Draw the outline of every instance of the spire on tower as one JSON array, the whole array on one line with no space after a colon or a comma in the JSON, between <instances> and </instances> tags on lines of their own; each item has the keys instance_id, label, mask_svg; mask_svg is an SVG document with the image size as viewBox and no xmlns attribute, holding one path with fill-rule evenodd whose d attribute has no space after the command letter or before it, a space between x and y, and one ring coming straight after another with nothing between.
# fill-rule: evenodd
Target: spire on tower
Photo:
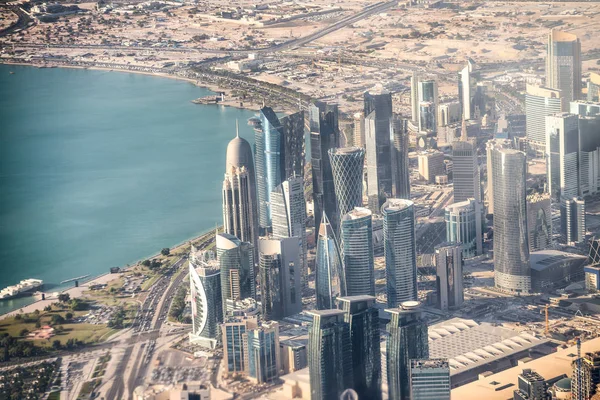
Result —
<instances>
[{"instance_id":1,"label":"spire on tower","mask_svg":"<svg viewBox=\"0 0 600 400\"><path fill-rule=\"evenodd\" d=\"M463 115L461 131L461 136L460 140L463 141L468 141L467 128L466 120Z\"/></svg>"},{"instance_id":2,"label":"spire on tower","mask_svg":"<svg viewBox=\"0 0 600 400\"><path fill-rule=\"evenodd\" d=\"M239 138L239 126L238 119L236 119L236 138Z\"/></svg>"}]
</instances>

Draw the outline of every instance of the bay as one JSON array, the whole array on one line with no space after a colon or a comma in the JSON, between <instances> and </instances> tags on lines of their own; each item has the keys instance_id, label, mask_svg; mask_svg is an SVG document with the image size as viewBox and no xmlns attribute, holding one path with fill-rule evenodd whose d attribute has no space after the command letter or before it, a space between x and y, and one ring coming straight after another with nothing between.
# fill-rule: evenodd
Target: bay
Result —
<instances>
[{"instance_id":1,"label":"bay","mask_svg":"<svg viewBox=\"0 0 600 400\"><path fill-rule=\"evenodd\" d=\"M74 276L105 274L110 267L132 263L222 224L221 190L227 142L235 136L235 119L240 120L240 135L253 144L255 135L246 121L256 113L251 111L213 105L195 105L190 100L212 93L187 82L123 72L0 65L0 289L26 278L43 278L48 288ZM0 302L0 314L30 302L31 297Z\"/></svg>"}]
</instances>

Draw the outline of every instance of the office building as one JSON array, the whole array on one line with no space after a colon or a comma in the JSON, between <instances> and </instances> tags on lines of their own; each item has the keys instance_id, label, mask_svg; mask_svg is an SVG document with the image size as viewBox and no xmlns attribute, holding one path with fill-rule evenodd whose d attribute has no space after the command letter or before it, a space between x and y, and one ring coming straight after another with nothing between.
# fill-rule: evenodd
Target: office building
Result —
<instances>
[{"instance_id":1,"label":"office building","mask_svg":"<svg viewBox=\"0 0 600 400\"><path fill-rule=\"evenodd\" d=\"M415 301L401 303L400 308L387 309L386 311L391 314L391 319L387 326L388 336L386 344L386 356L388 391L388 400L402 400L410 398L410 361L416 359L429 359L428 329L426 321L423 320L419 302Z\"/></svg>"},{"instance_id":2,"label":"office building","mask_svg":"<svg viewBox=\"0 0 600 400\"><path fill-rule=\"evenodd\" d=\"M476 108L477 101L476 100L477 83L478 75L474 70L474 65L470 59L464 68L458 73L458 87L460 110L460 119L469 120L479 118Z\"/></svg>"},{"instance_id":3,"label":"office building","mask_svg":"<svg viewBox=\"0 0 600 400\"><path fill-rule=\"evenodd\" d=\"M594 237L590 240L589 260L590 264L595 265L596 265L600 264L600 238Z\"/></svg>"},{"instance_id":4,"label":"office building","mask_svg":"<svg viewBox=\"0 0 600 400\"><path fill-rule=\"evenodd\" d=\"M348 145L355 147L365 148L365 125L364 116L362 112L357 112L353 114L353 143Z\"/></svg>"},{"instance_id":5,"label":"office building","mask_svg":"<svg viewBox=\"0 0 600 400\"><path fill-rule=\"evenodd\" d=\"M391 93L383 90L365 92L364 97L365 130L366 152L367 178L367 186L368 206L375 214L388 196L392 196L392 171L391 152L390 148L392 123L392 102Z\"/></svg>"},{"instance_id":6,"label":"office building","mask_svg":"<svg viewBox=\"0 0 600 400\"><path fill-rule=\"evenodd\" d=\"M390 199L382 206L381 213L384 219L384 241L386 272L386 284L388 307L396 307L402 302L417 299L417 275L415 229L414 202L404 199Z\"/></svg>"},{"instance_id":7,"label":"office building","mask_svg":"<svg viewBox=\"0 0 600 400\"><path fill-rule=\"evenodd\" d=\"M548 36L547 54L546 63L546 87L554 89L561 90L563 96L567 102L580 99L581 95L582 73L581 46L579 38L573 34L552 29Z\"/></svg>"},{"instance_id":8,"label":"office building","mask_svg":"<svg viewBox=\"0 0 600 400\"><path fill-rule=\"evenodd\" d=\"M293 176L276 187L271 194L272 238L277 239L296 237L301 241L300 260L300 272L304 286L306 283L306 278L308 274L307 258L306 215L306 204L304 196L304 179L299 176Z\"/></svg>"},{"instance_id":9,"label":"office building","mask_svg":"<svg viewBox=\"0 0 600 400\"><path fill-rule=\"evenodd\" d=\"M579 184L580 196L585 197L600 193L600 135L597 134L600 132L600 115L594 115L596 116L580 117L578 121L579 125Z\"/></svg>"},{"instance_id":10,"label":"office building","mask_svg":"<svg viewBox=\"0 0 600 400\"><path fill-rule=\"evenodd\" d=\"M529 251L532 252L547 249L552 246L552 225L551 202L549 193L533 193L527 197L527 222L529 246Z\"/></svg>"},{"instance_id":11,"label":"office building","mask_svg":"<svg viewBox=\"0 0 600 400\"><path fill-rule=\"evenodd\" d=\"M576 114L583 117L596 116L594 115L600 114L600 102L580 101L573 101L569 103L569 112L572 114Z\"/></svg>"},{"instance_id":12,"label":"office building","mask_svg":"<svg viewBox=\"0 0 600 400\"><path fill-rule=\"evenodd\" d=\"M587 101L600 102L600 74L592 72L590 72L590 76L587 85Z\"/></svg>"},{"instance_id":13,"label":"office building","mask_svg":"<svg viewBox=\"0 0 600 400\"><path fill-rule=\"evenodd\" d=\"M419 115L419 88L418 86L419 82L419 78L415 70L414 72L413 70L411 78L411 121L418 123Z\"/></svg>"},{"instance_id":14,"label":"office building","mask_svg":"<svg viewBox=\"0 0 600 400\"><path fill-rule=\"evenodd\" d=\"M565 103L562 97L561 91L545 87L538 87L531 85L527 85L525 99L526 123L526 136L530 146L534 149L541 152L546 150L546 116L553 115L561 112L565 110Z\"/></svg>"},{"instance_id":15,"label":"office building","mask_svg":"<svg viewBox=\"0 0 600 400\"><path fill-rule=\"evenodd\" d=\"M355 147L349 147L345 148L337 148L328 150L333 174L335 193L337 199L338 215L342 216L356 207L362 207L363 191L363 171L365 151L361 148Z\"/></svg>"},{"instance_id":16,"label":"office building","mask_svg":"<svg viewBox=\"0 0 600 400\"><path fill-rule=\"evenodd\" d=\"M438 93L437 82L434 80L420 80L418 83L418 124L420 133L435 133L437 130L437 117Z\"/></svg>"},{"instance_id":17,"label":"office building","mask_svg":"<svg viewBox=\"0 0 600 400\"><path fill-rule=\"evenodd\" d=\"M461 121L461 107L459 102L451 102L449 103L444 103L439 105L438 118L438 126L448 126L457 123Z\"/></svg>"},{"instance_id":18,"label":"office building","mask_svg":"<svg viewBox=\"0 0 600 400\"><path fill-rule=\"evenodd\" d=\"M338 244L337 236L335 235L326 215L324 213L318 236L316 258L316 284L315 282L317 309L321 310L335 308L335 299L346 294L345 276L341 253Z\"/></svg>"},{"instance_id":19,"label":"office building","mask_svg":"<svg viewBox=\"0 0 600 400\"><path fill-rule=\"evenodd\" d=\"M280 357L282 370L284 374L289 374L307 367L308 363L307 346L307 339L303 339L299 340L294 338L280 341Z\"/></svg>"},{"instance_id":20,"label":"office building","mask_svg":"<svg viewBox=\"0 0 600 400\"><path fill-rule=\"evenodd\" d=\"M249 370L248 360L249 356L248 351L248 340L247 331L257 328L258 322L256 317L236 316L226 318L224 323L221 324L223 345L223 356L225 371L227 374L238 373L247 374Z\"/></svg>"},{"instance_id":21,"label":"office building","mask_svg":"<svg viewBox=\"0 0 600 400\"><path fill-rule=\"evenodd\" d=\"M368 209L360 207L359 206L342 217L341 230L343 263L345 274L346 296L370 295L375 296L374 262L374 258L372 234L372 212Z\"/></svg>"},{"instance_id":22,"label":"office building","mask_svg":"<svg viewBox=\"0 0 600 400\"><path fill-rule=\"evenodd\" d=\"M301 242L298 237L274 239L260 238L259 243L259 268L261 292L262 315L264 320L279 320L298 313L302 311L302 292L300 262Z\"/></svg>"},{"instance_id":23,"label":"office building","mask_svg":"<svg viewBox=\"0 0 600 400\"><path fill-rule=\"evenodd\" d=\"M247 331L248 361L248 376L258 383L264 383L271 382L278 378L281 369L280 356L279 327L276 321L267 322Z\"/></svg>"},{"instance_id":24,"label":"office building","mask_svg":"<svg viewBox=\"0 0 600 400\"><path fill-rule=\"evenodd\" d=\"M283 159L282 172L282 181L292 177L304 177L304 172L306 160L305 145L305 124L304 122L305 118L304 111L300 111L293 114L281 118L280 123L282 130L281 150Z\"/></svg>"},{"instance_id":25,"label":"office building","mask_svg":"<svg viewBox=\"0 0 600 400\"><path fill-rule=\"evenodd\" d=\"M344 320L349 324L352 349L353 388L360 399L380 400L382 396L381 387L381 361L379 311L375 306L376 299L372 296L339 297L339 309L344 310Z\"/></svg>"},{"instance_id":26,"label":"office building","mask_svg":"<svg viewBox=\"0 0 600 400\"><path fill-rule=\"evenodd\" d=\"M331 105L321 102L317 102L309 106L309 123L313 190L315 233L315 240L321 223L322 214L326 213L335 232L338 232L340 216L337 213L337 205L334 187L332 170L328 153L329 149L339 147L340 134L338 123L338 110L337 105Z\"/></svg>"},{"instance_id":27,"label":"office building","mask_svg":"<svg viewBox=\"0 0 600 400\"><path fill-rule=\"evenodd\" d=\"M309 374L311 394L311 400L326 400L339 398L343 391L353 387L352 352L352 345L350 331L350 325L344 321L345 313L341 310L321 310L319 311L310 311L309 315L313 316L313 322L309 329L308 356Z\"/></svg>"},{"instance_id":28,"label":"office building","mask_svg":"<svg viewBox=\"0 0 600 400\"><path fill-rule=\"evenodd\" d=\"M487 188L487 196L485 200L487 204L487 214L494 214L494 209L493 196L494 190L492 168L492 154L493 150L503 148L512 148L513 146L511 141L506 139L491 139L486 144L486 154Z\"/></svg>"},{"instance_id":29,"label":"office building","mask_svg":"<svg viewBox=\"0 0 600 400\"><path fill-rule=\"evenodd\" d=\"M421 152L418 156L418 168L419 174L421 179L425 180L427 183L431 183L435 182L435 177L440 175L444 175L445 173L444 155L441 151L430 150L432 151Z\"/></svg>"},{"instance_id":30,"label":"office building","mask_svg":"<svg viewBox=\"0 0 600 400\"><path fill-rule=\"evenodd\" d=\"M409 142L408 121L394 114L393 121L393 148L392 153L393 171L393 193L396 198L410 199L410 179L409 158L408 154L409 146Z\"/></svg>"},{"instance_id":31,"label":"office building","mask_svg":"<svg viewBox=\"0 0 600 400\"><path fill-rule=\"evenodd\" d=\"M258 204L252 151L249 143L244 139L239 137L239 133L236 128L236 137L229 142L226 154L226 170L223 185L223 218L224 232L237 237L243 241L251 243L255 246L258 239Z\"/></svg>"},{"instance_id":32,"label":"office building","mask_svg":"<svg viewBox=\"0 0 600 400\"><path fill-rule=\"evenodd\" d=\"M579 180L578 159L579 145L578 122L578 116L573 114L565 113L560 113L546 117L546 143L547 175L548 185L550 194L556 199L563 197L571 197L578 196L579 192Z\"/></svg>"},{"instance_id":33,"label":"office building","mask_svg":"<svg viewBox=\"0 0 600 400\"><path fill-rule=\"evenodd\" d=\"M248 298L256 298L254 268L254 249L252 244L240 241L237 237L226 233L220 233L216 237L217 258L219 262L220 268L223 315L227 314L226 304L228 300L236 301Z\"/></svg>"},{"instance_id":34,"label":"office building","mask_svg":"<svg viewBox=\"0 0 600 400\"><path fill-rule=\"evenodd\" d=\"M463 132L461 136L461 140L452 143L452 156L453 168L452 172L454 192L454 201L458 203L466 200L472 198L479 202L482 202L481 184L481 180L477 154L477 149L474 143L468 141L466 131L466 124L463 123Z\"/></svg>"},{"instance_id":35,"label":"office building","mask_svg":"<svg viewBox=\"0 0 600 400\"><path fill-rule=\"evenodd\" d=\"M189 258L190 290L192 321L192 331L190 334L190 342L195 344L214 349L220 341L220 332L219 325L223 320L223 310L221 288L220 266L213 253L199 250L192 245Z\"/></svg>"},{"instance_id":36,"label":"office building","mask_svg":"<svg viewBox=\"0 0 600 400\"><path fill-rule=\"evenodd\" d=\"M511 149L497 149L492 151L492 170L494 186L494 241L493 245L494 257L495 284L497 288L513 293L529 293L531 288L529 261L529 248L527 232L526 191L526 175L527 167L525 153Z\"/></svg>"},{"instance_id":37,"label":"office building","mask_svg":"<svg viewBox=\"0 0 600 400\"><path fill-rule=\"evenodd\" d=\"M463 285L463 263L462 248L460 243L443 243L435 247L436 284L438 307L441 310L445 311L449 309L459 308L462 304L464 300Z\"/></svg>"},{"instance_id":38,"label":"office building","mask_svg":"<svg viewBox=\"0 0 600 400\"><path fill-rule=\"evenodd\" d=\"M450 369L448 360L444 359L415 359L410 361L410 400L450 400L451 387L450 384Z\"/></svg>"},{"instance_id":39,"label":"office building","mask_svg":"<svg viewBox=\"0 0 600 400\"><path fill-rule=\"evenodd\" d=\"M547 400L546 383L544 378L536 372L530 369L523 369L522 373L518 377L518 389L514 391L514 400Z\"/></svg>"},{"instance_id":40,"label":"office building","mask_svg":"<svg viewBox=\"0 0 600 400\"><path fill-rule=\"evenodd\" d=\"M561 218L561 233L566 243L570 245L574 244L581 243L585 240L586 229L585 210L585 203L584 199L578 197L568 198L561 198L560 210Z\"/></svg>"},{"instance_id":41,"label":"office building","mask_svg":"<svg viewBox=\"0 0 600 400\"><path fill-rule=\"evenodd\" d=\"M483 227L482 222L483 213L481 203L477 202L473 199L469 199L463 202L453 203L445 208L446 241L449 242L461 243L464 258L470 258L482 254L483 237L482 232Z\"/></svg>"}]
</instances>

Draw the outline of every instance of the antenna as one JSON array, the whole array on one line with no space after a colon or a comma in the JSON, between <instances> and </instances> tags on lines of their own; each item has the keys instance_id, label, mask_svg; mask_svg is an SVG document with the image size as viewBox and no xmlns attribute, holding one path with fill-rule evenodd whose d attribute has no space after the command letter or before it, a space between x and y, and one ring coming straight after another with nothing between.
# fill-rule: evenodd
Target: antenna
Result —
<instances>
[{"instance_id":1,"label":"antenna","mask_svg":"<svg viewBox=\"0 0 600 400\"><path fill-rule=\"evenodd\" d=\"M239 138L239 123L237 118L236 121L236 138Z\"/></svg>"}]
</instances>

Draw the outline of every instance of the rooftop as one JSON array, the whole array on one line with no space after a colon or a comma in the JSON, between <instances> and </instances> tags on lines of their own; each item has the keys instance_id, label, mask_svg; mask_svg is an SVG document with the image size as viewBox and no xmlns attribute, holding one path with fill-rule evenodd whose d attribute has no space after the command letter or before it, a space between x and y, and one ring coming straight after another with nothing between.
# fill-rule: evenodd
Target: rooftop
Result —
<instances>
[{"instance_id":1,"label":"rooftop","mask_svg":"<svg viewBox=\"0 0 600 400\"><path fill-rule=\"evenodd\" d=\"M414 204L411 200L401 199L388 199L385 203L382 208L386 210L396 211L403 210L414 205Z\"/></svg>"},{"instance_id":2,"label":"rooftop","mask_svg":"<svg viewBox=\"0 0 600 400\"><path fill-rule=\"evenodd\" d=\"M371 216L372 212L368 209L363 207L355 207L355 208L343 216L343 220L353 219L358 219Z\"/></svg>"},{"instance_id":3,"label":"rooftop","mask_svg":"<svg viewBox=\"0 0 600 400\"><path fill-rule=\"evenodd\" d=\"M538 271L541 271L549 268L553 266L560 265L568 261L572 262L577 261L585 262L588 258L586 256L554 250L542 250L530 253L530 261L531 269Z\"/></svg>"}]
</instances>

